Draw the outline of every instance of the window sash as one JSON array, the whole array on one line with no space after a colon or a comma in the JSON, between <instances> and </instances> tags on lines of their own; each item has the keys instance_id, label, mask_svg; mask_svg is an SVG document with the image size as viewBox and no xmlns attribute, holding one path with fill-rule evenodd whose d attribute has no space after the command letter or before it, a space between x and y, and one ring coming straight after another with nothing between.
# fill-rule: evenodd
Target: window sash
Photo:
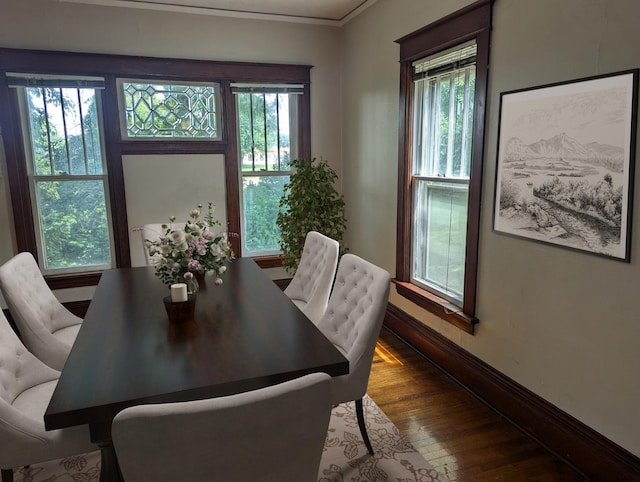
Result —
<instances>
[{"instance_id":1,"label":"window sash","mask_svg":"<svg viewBox=\"0 0 640 482\"><path fill-rule=\"evenodd\" d=\"M106 177L91 176L59 177L51 177L45 178L33 176L30 180L30 188L32 199L37 200L33 204L33 213L36 231L36 241L41 258L38 263L45 275L89 272L100 271L114 267L114 259L113 238L111 230L111 218L109 208L109 198L108 185ZM102 242L108 241L108 250L102 250L102 256L93 261L86 261L82 264L56 262L49 253L50 242L47 238L46 233L54 228L47 225L46 214L42 212L46 202L42 199L40 185L48 183L79 183L101 184L100 192L105 209L105 216L102 222L96 223L90 228L92 239L100 243L99 232L102 232ZM66 203L69 208L76 203ZM91 217L95 217L94 210ZM83 224L81 221L76 224Z\"/></svg>"},{"instance_id":2,"label":"window sash","mask_svg":"<svg viewBox=\"0 0 640 482\"><path fill-rule=\"evenodd\" d=\"M413 178L412 264L410 282L430 291L434 290L441 296L458 306L462 305L464 293L464 282L468 193L468 183L463 181L451 182L422 178Z\"/></svg>"},{"instance_id":3,"label":"window sash","mask_svg":"<svg viewBox=\"0 0 640 482\"><path fill-rule=\"evenodd\" d=\"M475 65L471 65L453 71L414 81L414 116L413 175L419 175L469 179L471 163L471 139L473 120ZM452 118L454 129L450 128ZM456 95L449 95L453 91Z\"/></svg>"},{"instance_id":4,"label":"window sash","mask_svg":"<svg viewBox=\"0 0 640 482\"><path fill-rule=\"evenodd\" d=\"M238 126L240 169L242 175L259 176L268 173L290 173L290 160L296 157L298 152L297 139L297 128L298 110L296 97L286 91L280 92L271 87L265 87L263 91L253 86L250 91L246 92L237 88L233 91L236 97L236 103L238 115ZM247 107L249 115L244 120L241 114ZM275 124L273 119L275 113Z\"/></svg>"}]
</instances>

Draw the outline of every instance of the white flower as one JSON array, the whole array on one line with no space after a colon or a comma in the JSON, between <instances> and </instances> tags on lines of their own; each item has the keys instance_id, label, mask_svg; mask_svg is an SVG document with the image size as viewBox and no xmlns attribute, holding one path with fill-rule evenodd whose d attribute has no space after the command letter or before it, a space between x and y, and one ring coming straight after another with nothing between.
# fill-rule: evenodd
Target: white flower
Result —
<instances>
[{"instance_id":1,"label":"white flower","mask_svg":"<svg viewBox=\"0 0 640 482\"><path fill-rule=\"evenodd\" d=\"M221 248L218 244L215 243L211 245L210 250L211 254L217 258L219 258L223 253L222 249Z\"/></svg>"},{"instance_id":2,"label":"white flower","mask_svg":"<svg viewBox=\"0 0 640 482\"><path fill-rule=\"evenodd\" d=\"M179 229L178 229L169 234L172 241L176 244L179 244L185 242L185 234L183 230Z\"/></svg>"},{"instance_id":3,"label":"white flower","mask_svg":"<svg viewBox=\"0 0 640 482\"><path fill-rule=\"evenodd\" d=\"M223 274L226 270L227 269L226 266L221 266L218 270L218 274Z\"/></svg>"},{"instance_id":4,"label":"white flower","mask_svg":"<svg viewBox=\"0 0 640 482\"><path fill-rule=\"evenodd\" d=\"M201 236L202 232L202 229L196 224L192 224L188 227L190 228L190 233L188 234L194 237L198 237Z\"/></svg>"}]
</instances>

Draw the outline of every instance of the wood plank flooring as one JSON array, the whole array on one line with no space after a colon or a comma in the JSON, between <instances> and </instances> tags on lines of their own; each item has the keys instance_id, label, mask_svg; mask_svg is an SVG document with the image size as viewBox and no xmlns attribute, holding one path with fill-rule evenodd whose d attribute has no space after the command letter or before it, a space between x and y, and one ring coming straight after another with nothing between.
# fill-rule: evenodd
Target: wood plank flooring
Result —
<instances>
[{"instance_id":1,"label":"wood plank flooring","mask_svg":"<svg viewBox=\"0 0 640 482\"><path fill-rule=\"evenodd\" d=\"M513 482L582 481L586 479L562 461L548 452L463 388L388 330L383 328L375 354L368 387L368 394L388 416L421 454L443 475L454 481L465 482L504 481Z\"/></svg>"}]
</instances>

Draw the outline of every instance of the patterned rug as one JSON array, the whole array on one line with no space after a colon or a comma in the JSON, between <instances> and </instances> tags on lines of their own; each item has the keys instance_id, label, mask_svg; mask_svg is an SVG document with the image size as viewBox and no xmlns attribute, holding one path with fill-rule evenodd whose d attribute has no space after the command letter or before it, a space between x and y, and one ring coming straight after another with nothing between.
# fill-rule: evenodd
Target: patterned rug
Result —
<instances>
[{"instance_id":1,"label":"patterned rug","mask_svg":"<svg viewBox=\"0 0 640 482\"><path fill-rule=\"evenodd\" d=\"M446 481L413 447L381 410L369 397L365 395L364 406L369 436L375 455L369 455L360 434L353 402L339 405L333 409L318 476L318 482L442 482ZM100 455L98 451L87 454L56 460L20 469L15 471L15 482L98 482L100 469Z\"/></svg>"}]
</instances>

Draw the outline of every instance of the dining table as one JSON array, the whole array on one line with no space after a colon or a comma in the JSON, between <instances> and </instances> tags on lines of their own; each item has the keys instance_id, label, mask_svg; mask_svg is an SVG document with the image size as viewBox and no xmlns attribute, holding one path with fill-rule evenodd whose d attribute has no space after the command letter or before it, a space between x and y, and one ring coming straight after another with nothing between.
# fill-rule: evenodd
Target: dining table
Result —
<instances>
[{"instance_id":1,"label":"dining table","mask_svg":"<svg viewBox=\"0 0 640 482\"><path fill-rule=\"evenodd\" d=\"M123 481L111 436L111 424L116 414L125 408L142 404L178 402L226 396L270 386L314 372L324 372L333 377L348 374L349 362L340 352L251 258L238 258L229 262L221 284L217 284L214 277L205 277L196 295L193 319L170 322L163 301L170 289L156 277L152 266L110 269L103 272L80 329L44 416L45 429L50 430L87 424L91 439L101 450L100 482Z\"/></svg>"}]
</instances>

